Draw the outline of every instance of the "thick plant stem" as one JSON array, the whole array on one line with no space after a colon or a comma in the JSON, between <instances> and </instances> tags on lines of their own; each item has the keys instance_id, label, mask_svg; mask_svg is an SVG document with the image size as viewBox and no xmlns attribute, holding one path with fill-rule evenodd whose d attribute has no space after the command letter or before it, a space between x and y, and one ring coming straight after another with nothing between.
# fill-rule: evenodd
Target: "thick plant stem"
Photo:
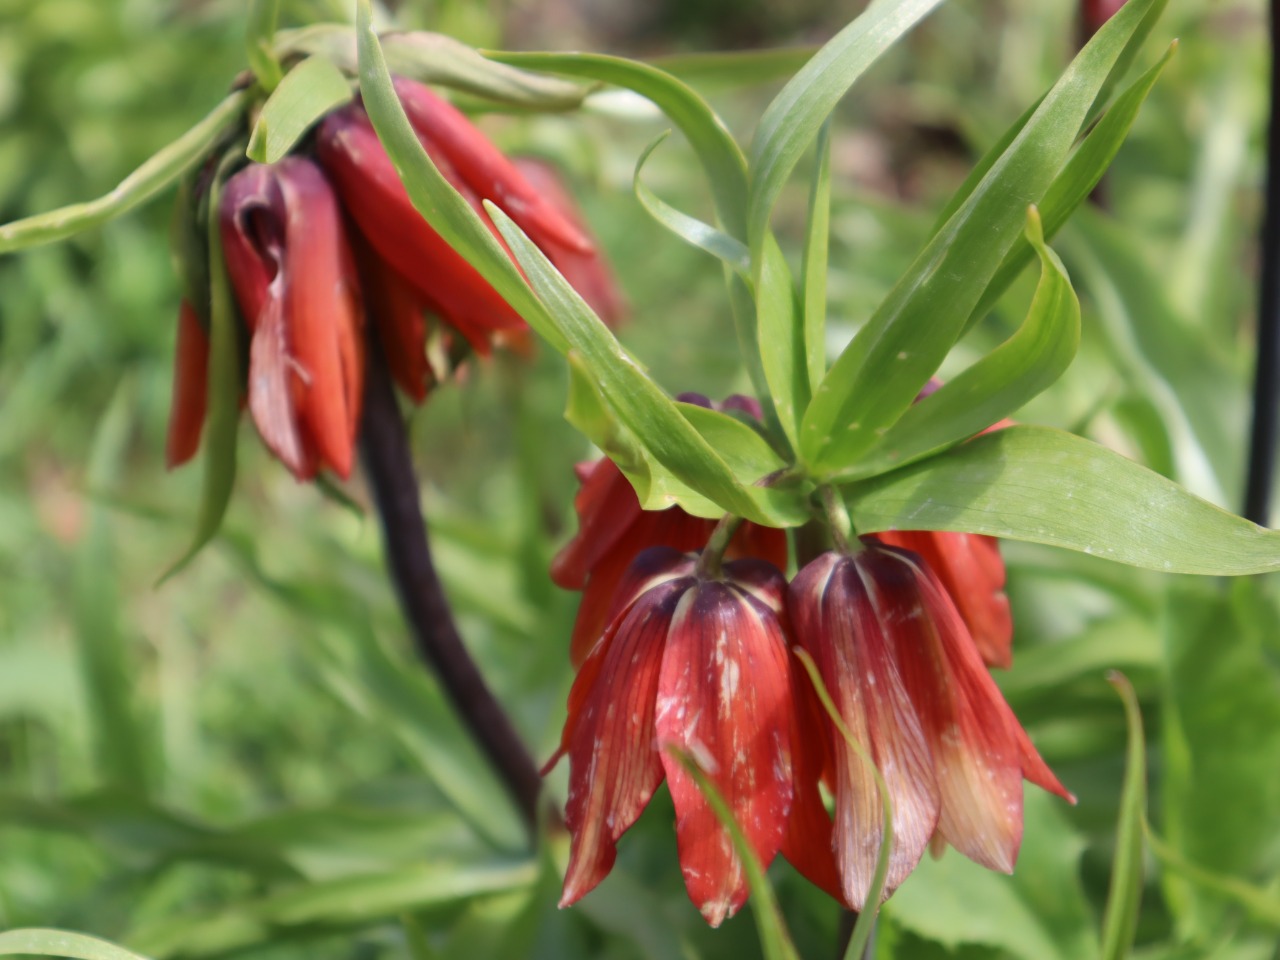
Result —
<instances>
[{"instance_id":1,"label":"thick plant stem","mask_svg":"<svg viewBox=\"0 0 1280 960\"><path fill-rule=\"evenodd\" d=\"M1280 418L1280 0L1272 0L1270 7L1270 112L1266 159L1267 167L1265 208L1261 242L1257 345L1251 432L1243 515L1264 527L1269 524L1271 492L1274 484L1278 422Z\"/></svg>"},{"instance_id":2,"label":"thick plant stem","mask_svg":"<svg viewBox=\"0 0 1280 960\"><path fill-rule=\"evenodd\" d=\"M433 667L456 710L505 782L532 836L536 826L541 780L536 765L463 644L432 559L406 428L397 404L382 348L374 337L368 343L369 358L360 436L361 455L382 526L387 565L418 653Z\"/></svg>"}]
</instances>

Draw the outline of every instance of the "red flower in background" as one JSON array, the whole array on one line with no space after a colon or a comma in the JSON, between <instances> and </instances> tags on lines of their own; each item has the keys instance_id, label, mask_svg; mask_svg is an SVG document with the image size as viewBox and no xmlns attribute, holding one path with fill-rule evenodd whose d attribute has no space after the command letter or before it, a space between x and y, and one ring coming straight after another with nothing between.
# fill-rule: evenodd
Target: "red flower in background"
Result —
<instances>
[{"instance_id":1,"label":"red flower in background","mask_svg":"<svg viewBox=\"0 0 1280 960\"><path fill-rule=\"evenodd\" d=\"M436 378L427 357L428 314L438 317L480 354L489 354L494 343L525 344L528 328L501 296L423 220L413 207L362 106L352 103L325 117L315 136L316 161L293 155L273 165L248 164L226 182L219 212L227 272L249 336L248 406L264 442L301 481L325 467L346 478L352 466L362 389L364 317L369 316L383 345L392 378L415 403L424 401ZM540 166L537 187L453 106L420 84L397 77L395 86L415 131L441 171L493 230L480 201L487 199L500 205L566 274L607 322L620 319L622 298L563 188L552 188L553 173ZM194 311L186 304L181 313L167 456L171 468L190 458L197 448L204 416L208 343Z\"/></svg>"},{"instance_id":2,"label":"red flower in background","mask_svg":"<svg viewBox=\"0 0 1280 960\"><path fill-rule=\"evenodd\" d=\"M573 843L560 905L569 906L594 888L613 867L617 839L632 825L665 777L676 809L679 856L688 895L713 927L740 908L749 892L745 874L728 835L688 774L663 747L672 744L693 757L723 795L756 855L767 865L783 846L797 791L792 755L800 747L784 613L786 580L776 568L759 560L741 560L725 564L721 579L699 578L694 557L661 546L643 552L628 571L619 591L618 613L582 665L569 696L569 712L559 750L547 768L567 753L570 763L570 790L565 812Z\"/></svg>"},{"instance_id":3,"label":"red flower in background","mask_svg":"<svg viewBox=\"0 0 1280 960\"><path fill-rule=\"evenodd\" d=\"M363 314L354 260L345 235L338 201L319 167L303 157L288 157L274 165L250 164L227 181L218 213L228 276L249 333L248 406L265 445L301 480L312 478L322 465L346 478L352 466L363 383Z\"/></svg>"},{"instance_id":4,"label":"red flower in background","mask_svg":"<svg viewBox=\"0 0 1280 960\"><path fill-rule=\"evenodd\" d=\"M796 640L811 653L843 721L869 754L887 783L893 808L894 839L886 890L891 891L909 875L931 841L948 843L983 866L1010 873L1022 836L1022 782L1024 778L1065 798L1072 799L1040 757L991 678L964 621L943 584L918 554L864 539L868 548L853 555L830 552L808 564L791 583L789 604ZM835 806L834 845L845 900L859 910L865 905L882 834L881 808L872 774L854 750L833 734Z\"/></svg>"}]
</instances>

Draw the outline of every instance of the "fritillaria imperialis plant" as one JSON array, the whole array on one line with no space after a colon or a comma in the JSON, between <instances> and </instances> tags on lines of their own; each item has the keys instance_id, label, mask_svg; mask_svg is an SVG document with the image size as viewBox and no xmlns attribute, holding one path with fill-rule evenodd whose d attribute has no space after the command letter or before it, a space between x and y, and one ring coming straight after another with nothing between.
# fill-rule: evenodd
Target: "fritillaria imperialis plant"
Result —
<instances>
[{"instance_id":1,"label":"fritillaria imperialis plant","mask_svg":"<svg viewBox=\"0 0 1280 960\"><path fill-rule=\"evenodd\" d=\"M571 835L561 905L581 900L611 871L617 844L665 780L675 806L678 855L690 899L717 926L755 893L767 948L788 951L761 871L779 854L844 906L869 918L930 850L949 846L992 870L1013 871L1023 834L1023 779L1072 802L1006 703L989 670L1010 665L1012 629L997 538L1047 544L1157 571L1232 576L1280 569L1280 536L1213 507L1160 476L1073 434L1005 420L1065 373L1079 342L1079 307L1067 273L1047 242L1098 183L1168 59L1140 63L1163 0L1131 0L1104 22L1058 82L983 156L887 297L832 360L826 332L830 112L861 74L942 0L877 1L809 60L770 104L745 152L706 102L677 78L650 65L596 54L480 54L435 36L374 33L368 2L358 2L358 25L275 33L272 4L255 6L252 76L192 131L101 201L0 227L0 253L61 238L125 210L181 177L177 232L183 284L167 462L204 456L205 496L189 558L215 534L232 489L237 421L244 406L269 450L300 480L349 476L360 450L384 525L389 564L413 631L534 828L539 782L533 763L459 642L431 565L392 383L415 404L477 354L533 348L529 330L566 359L571 381L566 416L603 454L578 468L578 531L552 564L554 582L584 595L566 655L576 672L559 750L570 769L564 823ZM572 110L589 91L580 81L623 87L651 100L684 134L707 174L714 224L673 208L642 183L642 155L634 179L638 203L681 241L722 262L738 346L755 395L714 403L699 394L669 395L614 337L622 302L589 231L551 170L534 161L508 159L430 83L519 108ZM933 378L953 347L1027 269L1039 274L1023 323L1005 342L943 383ZM770 224L782 188L811 149L814 159L803 248L790 258Z\"/></svg>"}]
</instances>

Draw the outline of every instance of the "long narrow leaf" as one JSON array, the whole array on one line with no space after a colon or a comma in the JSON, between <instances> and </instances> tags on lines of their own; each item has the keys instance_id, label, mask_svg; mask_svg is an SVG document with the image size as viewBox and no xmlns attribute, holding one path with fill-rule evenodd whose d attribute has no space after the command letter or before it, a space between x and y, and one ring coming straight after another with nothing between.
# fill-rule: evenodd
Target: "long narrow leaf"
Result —
<instances>
[{"instance_id":1,"label":"long narrow leaf","mask_svg":"<svg viewBox=\"0 0 1280 960\"><path fill-rule=\"evenodd\" d=\"M802 274L804 341L810 389L821 383L826 371L826 346L825 342L831 189L830 121L820 128L816 148L816 167L810 192Z\"/></svg>"},{"instance_id":2,"label":"long narrow leaf","mask_svg":"<svg viewBox=\"0 0 1280 960\"><path fill-rule=\"evenodd\" d=\"M942 0L877 0L816 53L772 101L761 118L750 152L751 185L747 231L752 249L758 249L764 237L772 210L787 178L815 138L826 119L855 81L892 45L942 2Z\"/></svg>"},{"instance_id":3,"label":"long narrow leaf","mask_svg":"<svg viewBox=\"0 0 1280 960\"><path fill-rule=\"evenodd\" d=\"M1136 695L1129 680L1117 671L1107 678L1123 700L1128 732L1126 766L1109 891L1103 921L1101 959L1106 960L1124 960L1131 950L1141 904L1143 880L1143 827L1146 809L1146 760L1142 721Z\"/></svg>"},{"instance_id":4,"label":"long narrow leaf","mask_svg":"<svg viewBox=\"0 0 1280 960\"><path fill-rule=\"evenodd\" d=\"M101 939L74 932L53 929L35 928L0 931L0 955L30 955L71 958L71 960L146 960L141 955Z\"/></svg>"},{"instance_id":5,"label":"long narrow leaf","mask_svg":"<svg viewBox=\"0 0 1280 960\"><path fill-rule=\"evenodd\" d=\"M250 0L245 37L247 58L251 69L260 87L267 92L273 91L282 79L281 67L274 53L274 36L279 16L280 0Z\"/></svg>"},{"instance_id":6,"label":"long narrow leaf","mask_svg":"<svg viewBox=\"0 0 1280 960\"><path fill-rule=\"evenodd\" d=\"M769 232L754 263L758 350L778 419L791 448L796 450L801 420L810 400L807 346L805 340L805 325L787 261L773 235Z\"/></svg>"},{"instance_id":7,"label":"long narrow leaf","mask_svg":"<svg viewBox=\"0 0 1280 960\"><path fill-rule=\"evenodd\" d=\"M914 404L858 462L849 478L874 475L914 461L974 435L1012 413L1059 378L1074 358L1080 339L1080 306L1059 258L1045 245L1038 212L1032 207L1028 212L1027 237L1041 259L1041 278L1024 323L1006 342L929 396Z\"/></svg>"},{"instance_id":8,"label":"long narrow leaf","mask_svg":"<svg viewBox=\"0 0 1280 960\"><path fill-rule=\"evenodd\" d=\"M1058 430L1043 427L1015 426L985 435L901 470L853 485L846 492L854 523L860 533L897 529L966 531L1057 546L1156 571L1210 575L1241 575L1280 570L1280 531L1267 530L1199 499L1167 479L1097 444Z\"/></svg>"},{"instance_id":9,"label":"long narrow leaf","mask_svg":"<svg viewBox=\"0 0 1280 960\"><path fill-rule=\"evenodd\" d=\"M803 495L795 489L747 487L680 413L674 402L653 382L542 253L500 209L486 201L486 209L544 303L560 338L580 354L584 367L595 378L607 403L655 460L678 479L727 511L774 526L789 526L804 522L809 515Z\"/></svg>"},{"instance_id":10,"label":"long narrow leaf","mask_svg":"<svg viewBox=\"0 0 1280 960\"><path fill-rule=\"evenodd\" d=\"M247 150L248 159L263 163L274 163L289 153L300 138L327 113L349 101L354 96L350 84L337 67L327 58L313 56L302 61L289 71L264 104L255 123Z\"/></svg>"},{"instance_id":11,"label":"long narrow leaf","mask_svg":"<svg viewBox=\"0 0 1280 960\"><path fill-rule=\"evenodd\" d=\"M1027 203L1039 201L1057 177L1096 98L1149 13L1160 8L1166 0L1131 0L1085 47L963 205L930 242L830 370L816 394L803 424L801 454L815 473L834 473L849 467L909 408L918 391L947 355L1020 232Z\"/></svg>"},{"instance_id":12,"label":"long narrow leaf","mask_svg":"<svg viewBox=\"0 0 1280 960\"><path fill-rule=\"evenodd\" d=\"M172 183L198 164L240 118L249 97L249 91L237 91L226 98L207 116L175 141L152 156L108 193L94 200L64 207L0 226L0 255L22 249L57 241L100 225L142 203Z\"/></svg>"}]
</instances>

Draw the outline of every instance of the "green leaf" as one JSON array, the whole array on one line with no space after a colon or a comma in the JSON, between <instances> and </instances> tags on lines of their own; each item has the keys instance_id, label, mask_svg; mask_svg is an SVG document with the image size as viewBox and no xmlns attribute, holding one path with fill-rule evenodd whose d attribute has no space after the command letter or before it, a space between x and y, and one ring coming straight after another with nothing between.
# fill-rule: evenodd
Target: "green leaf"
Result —
<instances>
[{"instance_id":1,"label":"green leaf","mask_svg":"<svg viewBox=\"0 0 1280 960\"><path fill-rule=\"evenodd\" d=\"M1124 960L1131 951L1141 905L1143 885L1143 828L1146 812L1146 757L1141 714L1133 687L1124 675L1113 671L1108 678L1123 700L1128 732L1125 776L1121 796L1121 809L1102 933L1101 960Z\"/></svg>"},{"instance_id":2,"label":"green leaf","mask_svg":"<svg viewBox=\"0 0 1280 960\"><path fill-rule=\"evenodd\" d=\"M719 218L729 234L741 240L746 238L747 165L741 150L718 115L697 93L677 78L654 66L620 58L594 54L528 53L486 52L486 56L499 62L593 79L629 89L652 101L674 122L688 140L703 166Z\"/></svg>"},{"instance_id":3,"label":"green leaf","mask_svg":"<svg viewBox=\"0 0 1280 960\"><path fill-rule=\"evenodd\" d=\"M677 407L686 419L730 467L736 476L752 483L786 469L788 465L769 444L760 432L744 421L725 413L694 404L677 401Z\"/></svg>"},{"instance_id":4,"label":"green leaf","mask_svg":"<svg viewBox=\"0 0 1280 960\"><path fill-rule=\"evenodd\" d=\"M237 91L226 98L207 116L178 139L148 159L110 192L92 201L71 205L0 226L0 255L14 251L57 241L100 225L149 199L201 162L231 128L240 122L243 110L250 98L250 91Z\"/></svg>"},{"instance_id":5,"label":"green leaf","mask_svg":"<svg viewBox=\"0 0 1280 960\"><path fill-rule=\"evenodd\" d=\"M976 434L1011 414L1058 379L1072 362L1080 340L1080 306L1059 258L1045 245L1038 211L1033 207L1027 211L1027 238L1041 260L1041 277L1024 323L1007 341L927 397L917 402L878 440L846 475L852 478L875 475L919 459Z\"/></svg>"},{"instance_id":6,"label":"green leaf","mask_svg":"<svg viewBox=\"0 0 1280 960\"><path fill-rule=\"evenodd\" d=\"M764 238L760 255L754 260L758 350L778 420L792 449L796 449L800 422L810 399L805 327L789 267L778 243L771 232Z\"/></svg>"},{"instance_id":7,"label":"green leaf","mask_svg":"<svg viewBox=\"0 0 1280 960\"><path fill-rule=\"evenodd\" d=\"M674 744L663 744L663 750L676 759L691 778L729 836L748 880L754 908L752 913L755 918L765 960L799 960L799 955L787 929L771 885L760 862L727 803L720 794L715 785L692 756Z\"/></svg>"},{"instance_id":8,"label":"green leaf","mask_svg":"<svg viewBox=\"0 0 1280 960\"><path fill-rule=\"evenodd\" d=\"M219 219L215 214L208 217L208 236L210 291L210 349L208 367L206 419L203 431L203 479L201 501L192 542L185 553L159 578L158 586L184 568L218 533L232 494L236 470L236 444L242 389L240 327L224 259ZM210 186L209 210L218 211L223 179L239 150L231 150L224 158Z\"/></svg>"},{"instance_id":9,"label":"green leaf","mask_svg":"<svg viewBox=\"0 0 1280 960\"><path fill-rule=\"evenodd\" d=\"M274 163L288 154L307 131L327 113L351 100L353 95L349 81L331 61L323 57L312 56L302 61L289 71L267 99L255 123L247 149L248 159L262 163Z\"/></svg>"},{"instance_id":10,"label":"green leaf","mask_svg":"<svg viewBox=\"0 0 1280 960\"><path fill-rule=\"evenodd\" d=\"M581 103L588 89L578 84L510 67L487 59L474 49L448 36L423 31L389 33L380 40L390 72L422 82L446 87L520 109L555 111L576 109ZM277 54L283 57L300 54L324 56L350 75L359 73L356 33L347 25L318 24L277 34Z\"/></svg>"},{"instance_id":11,"label":"green leaf","mask_svg":"<svg viewBox=\"0 0 1280 960\"><path fill-rule=\"evenodd\" d=\"M752 250L758 250L768 226L770 216L785 181L816 136L826 119L854 82L893 44L943 1L941 0L877 0L818 51L771 102L761 119L751 147L751 181L747 232Z\"/></svg>"},{"instance_id":12,"label":"green leaf","mask_svg":"<svg viewBox=\"0 0 1280 960\"><path fill-rule=\"evenodd\" d=\"M989 433L921 462L847 488L846 497L859 533L898 529L966 531L1063 547L1138 567L1172 573L1235 575L1280 570L1280 532L1267 530L1205 502L1170 481L1105 448L1065 432L1043 427L1016 426Z\"/></svg>"},{"instance_id":13,"label":"green leaf","mask_svg":"<svg viewBox=\"0 0 1280 960\"><path fill-rule=\"evenodd\" d=\"M1160 61L1126 89L1084 139L1046 193L1039 206L1045 237L1052 238L1081 204L1090 196L1119 150L1148 95L1177 48L1176 40ZM990 311L1001 296L1037 253L1031 244L1018 242L1008 254L980 300L969 321L973 323Z\"/></svg>"},{"instance_id":14,"label":"green leaf","mask_svg":"<svg viewBox=\"0 0 1280 960\"><path fill-rule=\"evenodd\" d=\"M830 120L820 128L815 149L817 161L809 198L806 235L803 256L802 276L804 340L810 389L821 383L826 371L826 336L827 283L830 230L831 178Z\"/></svg>"},{"instance_id":15,"label":"green leaf","mask_svg":"<svg viewBox=\"0 0 1280 960\"><path fill-rule=\"evenodd\" d=\"M528 323L562 352L568 348L542 306L483 220L443 176L418 139L394 90L388 65L372 27L370 0L357 0L357 33L360 86L363 102L381 143L388 152L415 208L439 235L471 264Z\"/></svg>"},{"instance_id":16,"label":"green leaf","mask_svg":"<svg viewBox=\"0 0 1280 960\"><path fill-rule=\"evenodd\" d=\"M668 130L652 142L643 152L637 161L633 178L633 190L642 207L660 224L690 245L710 254L718 259L740 276L750 277L750 262L749 251L743 243L710 225L678 210L656 196L640 179L641 170L651 154L670 135Z\"/></svg>"},{"instance_id":17,"label":"green leaf","mask_svg":"<svg viewBox=\"0 0 1280 960\"><path fill-rule=\"evenodd\" d=\"M929 243L829 371L807 413L802 427L801 456L819 476L849 468L911 405L917 393L949 352L983 293L1022 229L1027 203L1039 201L1057 177L1094 102L1145 17L1165 0L1130 0L1086 46L959 209Z\"/></svg>"},{"instance_id":18,"label":"green leaf","mask_svg":"<svg viewBox=\"0 0 1280 960\"><path fill-rule=\"evenodd\" d=\"M1090 906L1080 880L1080 858L1087 844L1062 813L1062 802L1037 790L1027 790L1024 803L1024 840L1014 875L1003 877L949 850L938 860L927 856L884 907L887 920L948 949L947 956L1016 958L1020 960L1098 960L1098 942L1093 932ZM966 945L985 948L970 952L959 949Z\"/></svg>"},{"instance_id":19,"label":"green leaf","mask_svg":"<svg viewBox=\"0 0 1280 960\"><path fill-rule=\"evenodd\" d=\"M702 438L667 395L654 383L537 247L502 210L486 200L486 209L546 307L557 341L564 342L580 355L583 370L595 381L605 401L648 454L671 475L728 512L772 526L795 526L808 518L807 505L799 490L770 487L748 487L737 477L713 447Z\"/></svg>"},{"instance_id":20,"label":"green leaf","mask_svg":"<svg viewBox=\"0 0 1280 960\"><path fill-rule=\"evenodd\" d=\"M72 958L72 960L146 960L141 955L104 940L78 933L53 929L27 928L0 932L0 955L31 955Z\"/></svg>"},{"instance_id":21,"label":"green leaf","mask_svg":"<svg viewBox=\"0 0 1280 960\"><path fill-rule=\"evenodd\" d=\"M1235 581L1227 591L1221 583L1179 583L1169 593L1163 619L1167 687L1163 694L1161 810L1165 843L1186 863L1239 885L1248 878L1273 878L1280 869L1280 765L1271 761L1280 757L1280 667L1275 660L1280 623L1276 576ZM1182 869L1161 879L1180 934L1200 939L1222 929L1228 919L1220 898L1223 891ZM1271 924L1277 924L1276 891L1271 889ZM1255 901L1249 911L1266 914L1265 902Z\"/></svg>"},{"instance_id":22,"label":"green leaf","mask_svg":"<svg viewBox=\"0 0 1280 960\"><path fill-rule=\"evenodd\" d=\"M273 92L282 79L282 70L274 52L274 37L278 20L280 0L251 0L246 28L246 49L248 62L259 86L268 93Z\"/></svg>"}]
</instances>

